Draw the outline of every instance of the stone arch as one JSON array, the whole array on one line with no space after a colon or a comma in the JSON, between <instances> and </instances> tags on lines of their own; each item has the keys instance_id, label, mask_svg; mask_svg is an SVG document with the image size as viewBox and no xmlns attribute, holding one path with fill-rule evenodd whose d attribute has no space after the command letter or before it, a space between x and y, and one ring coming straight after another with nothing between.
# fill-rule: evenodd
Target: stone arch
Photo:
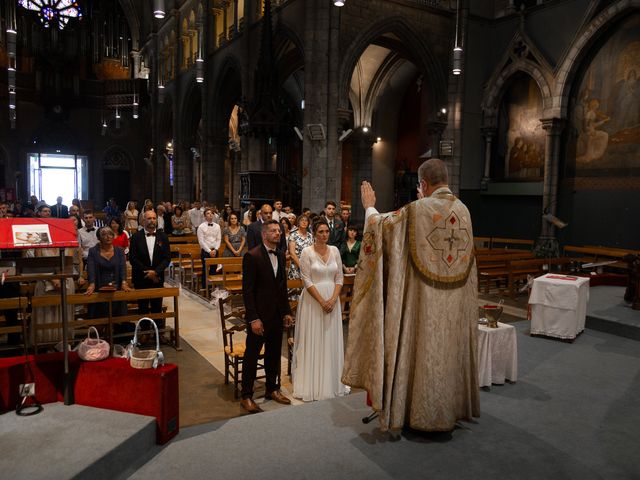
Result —
<instances>
[{"instance_id":1,"label":"stone arch","mask_svg":"<svg viewBox=\"0 0 640 480\"><path fill-rule=\"evenodd\" d=\"M416 63L416 65L429 79L431 99L429 115L434 117L439 106L447 103L447 86L446 77L434 54L411 25L402 17L397 16L384 19L374 24L360 34L351 44L347 50L340 65L339 76L339 85L338 108L347 110L349 105L349 95L351 76L361 56L365 50L374 40L387 33L393 33L407 46L407 50L414 53L412 60Z\"/></svg>"},{"instance_id":2,"label":"stone arch","mask_svg":"<svg viewBox=\"0 0 640 480\"><path fill-rule=\"evenodd\" d=\"M209 134L215 139L219 139L226 138L228 131L229 118L235 104L243 97L242 74L241 64L234 55L230 54L223 59L223 60L215 78L212 91L216 93L211 97L210 120Z\"/></svg>"},{"instance_id":3,"label":"stone arch","mask_svg":"<svg viewBox=\"0 0 640 480\"><path fill-rule=\"evenodd\" d=\"M279 21L277 25L274 37L274 50L279 78L279 83L281 83L297 70L304 68L304 48L302 40L299 36L295 29L283 21ZM292 44L294 49L289 48Z\"/></svg>"},{"instance_id":4,"label":"stone arch","mask_svg":"<svg viewBox=\"0 0 640 480\"><path fill-rule=\"evenodd\" d=\"M119 0L120 5L129 25L129 31L131 38L132 44L132 48L137 51L140 47L140 19L134 3L138 3L133 0Z\"/></svg>"},{"instance_id":5,"label":"stone arch","mask_svg":"<svg viewBox=\"0 0 640 480\"><path fill-rule=\"evenodd\" d=\"M605 35L611 32L611 28L620 20L631 13L640 10L640 0L629 0L621 2L616 2L604 9L583 29L581 34L574 41L557 70L556 83L553 98L552 113L554 117L566 118L570 101L572 87L575 78L589 53L591 47Z\"/></svg>"},{"instance_id":6,"label":"stone arch","mask_svg":"<svg viewBox=\"0 0 640 480\"><path fill-rule=\"evenodd\" d=\"M509 64L506 68L494 73L490 82L489 86L485 91L482 102L483 120L483 126L497 127L498 115L500 102L513 77L519 73L525 73L535 81L541 93L543 105L543 112L548 112L552 106L552 90L543 71L540 66L529 60L523 60Z\"/></svg>"}]
</instances>

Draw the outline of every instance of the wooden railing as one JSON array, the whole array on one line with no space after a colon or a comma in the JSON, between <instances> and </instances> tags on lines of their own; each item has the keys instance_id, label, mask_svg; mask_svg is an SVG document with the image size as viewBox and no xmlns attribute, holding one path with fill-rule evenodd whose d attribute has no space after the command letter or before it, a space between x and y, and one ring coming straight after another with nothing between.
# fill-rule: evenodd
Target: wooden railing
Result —
<instances>
[{"instance_id":1,"label":"wooden railing","mask_svg":"<svg viewBox=\"0 0 640 480\"><path fill-rule=\"evenodd\" d=\"M174 349L180 350L179 325L179 308L178 304L179 288L173 287L170 288L161 288L134 290L128 292L120 291L105 293L95 293L91 295L81 294L75 294L67 295L67 305L73 308L77 305L83 305L99 303L108 303L109 305L107 317L91 319L75 319L67 323L70 328L80 328L106 325L108 341L113 344L114 338L123 335L114 335L113 326L117 324L136 321L144 316L156 320L174 318L174 328L166 327L160 332L169 332ZM115 316L111 315L113 302L123 302L131 303L144 299L165 298L173 296L173 309L157 313L137 314L130 314L122 316ZM60 295L46 295L40 296L0 299L0 310L16 310L24 312L29 308L54 307L59 307L61 303ZM62 329L62 323L49 323L38 325L30 325L31 330ZM0 327L0 334L15 333L22 333L22 326Z\"/></svg>"}]
</instances>

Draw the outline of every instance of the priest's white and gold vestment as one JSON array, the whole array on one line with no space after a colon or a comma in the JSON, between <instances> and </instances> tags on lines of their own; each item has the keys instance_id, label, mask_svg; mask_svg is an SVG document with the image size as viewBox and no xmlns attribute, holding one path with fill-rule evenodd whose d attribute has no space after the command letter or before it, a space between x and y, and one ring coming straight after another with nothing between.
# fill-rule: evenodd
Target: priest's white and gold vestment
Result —
<instances>
[{"instance_id":1,"label":"priest's white and gold vestment","mask_svg":"<svg viewBox=\"0 0 640 480\"><path fill-rule=\"evenodd\" d=\"M479 395L477 378L476 337L478 315L476 266L473 251L473 233L469 210L446 188L440 188L429 197L418 200L393 213L371 215L366 221L355 284L350 318L349 333L342 383L368 390L374 410L379 411L382 430L401 428L406 425L416 429L431 431L452 431L457 420L479 416Z\"/></svg>"}]
</instances>

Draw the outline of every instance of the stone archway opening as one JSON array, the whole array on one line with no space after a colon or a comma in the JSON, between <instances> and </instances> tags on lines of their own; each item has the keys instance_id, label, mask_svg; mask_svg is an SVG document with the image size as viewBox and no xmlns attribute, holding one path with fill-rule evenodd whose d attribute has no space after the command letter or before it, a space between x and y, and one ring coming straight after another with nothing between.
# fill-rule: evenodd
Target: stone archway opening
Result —
<instances>
[{"instance_id":1,"label":"stone archway opening","mask_svg":"<svg viewBox=\"0 0 640 480\"><path fill-rule=\"evenodd\" d=\"M343 113L343 131L353 131L342 143L343 176L341 194L343 201L356 203L361 180L371 179L376 189L379 205L384 210L391 210L415 199L415 186L420 158L427 150L436 150L429 129L432 93L427 76L421 70L418 63L395 33L388 32L379 36L369 43L358 58L350 78L349 99L350 111Z\"/></svg>"}]
</instances>

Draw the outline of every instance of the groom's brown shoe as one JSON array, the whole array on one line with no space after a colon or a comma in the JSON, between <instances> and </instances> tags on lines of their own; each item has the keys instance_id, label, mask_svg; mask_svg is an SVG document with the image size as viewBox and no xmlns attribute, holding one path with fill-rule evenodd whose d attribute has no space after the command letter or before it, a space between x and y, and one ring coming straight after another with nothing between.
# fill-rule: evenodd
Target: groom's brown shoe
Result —
<instances>
[{"instance_id":1,"label":"groom's brown shoe","mask_svg":"<svg viewBox=\"0 0 640 480\"><path fill-rule=\"evenodd\" d=\"M275 390L277 391L267 392L265 395L265 399L270 399L275 401L278 403L286 405L290 405L291 404L291 400L282 394L280 390Z\"/></svg>"},{"instance_id":2,"label":"groom's brown shoe","mask_svg":"<svg viewBox=\"0 0 640 480\"><path fill-rule=\"evenodd\" d=\"M240 402L241 406L249 413L251 414L263 412L263 410L250 398L243 398Z\"/></svg>"}]
</instances>

